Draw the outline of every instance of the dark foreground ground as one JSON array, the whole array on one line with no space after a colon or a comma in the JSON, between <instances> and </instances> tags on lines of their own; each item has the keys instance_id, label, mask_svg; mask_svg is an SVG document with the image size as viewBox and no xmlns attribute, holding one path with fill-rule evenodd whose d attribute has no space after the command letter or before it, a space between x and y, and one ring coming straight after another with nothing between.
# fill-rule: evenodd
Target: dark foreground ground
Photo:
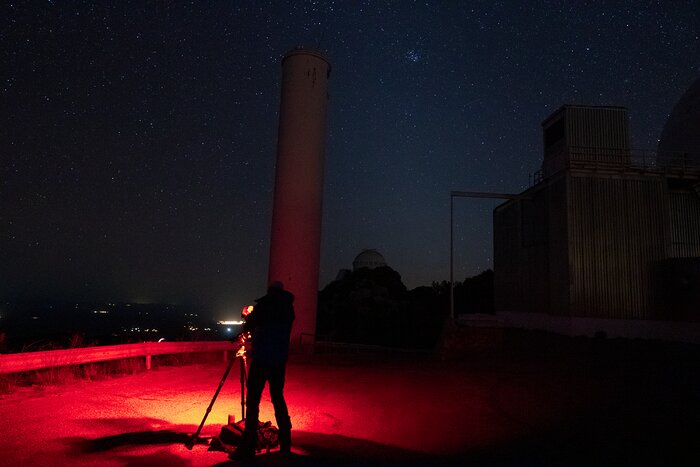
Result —
<instances>
[{"instance_id":1,"label":"dark foreground ground","mask_svg":"<svg viewBox=\"0 0 700 467\"><path fill-rule=\"evenodd\" d=\"M642 341L573 339L523 331L507 331L500 349L468 355L456 361L443 361L426 354L340 353L293 358L289 365L286 393L294 426L294 456L284 460L275 451L257 456L257 465L531 464L630 464L639 465L700 464L700 351L696 346ZM190 451L184 445L187 434L195 431L224 372L224 362L161 368L130 376L40 388L22 388L0 398L0 465L152 465L185 466L233 465L224 453L207 451L206 445L197 445ZM232 371L210 415L202 435L216 435L230 413L240 418L239 373ZM261 419L274 420L269 399L264 399Z\"/></svg>"}]
</instances>

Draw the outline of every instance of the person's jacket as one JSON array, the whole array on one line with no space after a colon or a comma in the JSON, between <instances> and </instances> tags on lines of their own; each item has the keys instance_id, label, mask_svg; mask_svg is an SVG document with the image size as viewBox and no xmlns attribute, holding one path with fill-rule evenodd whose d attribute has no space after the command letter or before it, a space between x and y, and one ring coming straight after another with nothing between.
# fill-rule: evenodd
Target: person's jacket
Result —
<instances>
[{"instance_id":1,"label":"person's jacket","mask_svg":"<svg viewBox=\"0 0 700 467\"><path fill-rule=\"evenodd\" d=\"M292 325L295 315L293 307L294 295L282 289L271 288L266 295L257 300L253 310L246 319L244 330L250 332L252 337L252 344L251 355L254 360L273 364L287 362L289 350L289 342Z\"/></svg>"}]
</instances>

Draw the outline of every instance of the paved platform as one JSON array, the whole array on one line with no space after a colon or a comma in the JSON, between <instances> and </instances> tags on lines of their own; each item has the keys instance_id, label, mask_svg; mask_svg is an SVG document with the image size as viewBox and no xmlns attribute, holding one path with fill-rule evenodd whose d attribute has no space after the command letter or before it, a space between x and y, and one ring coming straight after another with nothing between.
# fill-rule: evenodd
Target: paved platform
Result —
<instances>
[{"instance_id":1,"label":"paved platform","mask_svg":"<svg viewBox=\"0 0 700 467\"><path fill-rule=\"evenodd\" d=\"M412 354L352 353L294 357L289 365L286 393L294 428L294 457L284 460L275 451L257 456L256 464L332 465L519 464L700 464L697 438L700 433L700 353L695 346L636 341L575 339L535 333L507 332L500 350L465 356L456 361L441 361L429 355ZM226 367L222 362L182 366L162 366L146 372L94 382L84 381L41 388L21 388L0 397L0 417L3 433L0 439L0 465L83 465L128 466L149 465L190 466L233 465L222 452L209 452L204 444L189 450L183 445L186 435L195 431ZM202 433L206 436L214 436L232 413L240 417L239 375L234 371L227 381ZM267 393L261 408L262 420L275 420Z\"/></svg>"}]
</instances>

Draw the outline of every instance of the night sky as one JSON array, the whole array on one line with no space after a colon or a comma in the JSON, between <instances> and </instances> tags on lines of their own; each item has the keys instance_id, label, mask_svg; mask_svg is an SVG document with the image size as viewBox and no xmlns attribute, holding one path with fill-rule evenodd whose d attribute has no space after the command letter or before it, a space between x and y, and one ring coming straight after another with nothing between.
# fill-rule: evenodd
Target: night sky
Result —
<instances>
[{"instance_id":1,"label":"night sky","mask_svg":"<svg viewBox=\"0 0 700 467\"><path fill-rule=\"evenodd\" d=\"M665 120L682 93L700 73L700 3L696 1L490 1L396 2L235 1L229 2L11 2L0 9L0 299L98 300L192 304L209 307L223 316L264 293L267 270L282 55L294 46L304 45L326 49L333 68L330 76L322 255L320 288L333 279L364 248L377 248L410 288L449 278L449 190L521 192L542 160L541 121L564 103L627 106L634 148L654 149ZM456 280L492 267L492 211L497 201L456 199Z\"/></svg>"}]
</instances>

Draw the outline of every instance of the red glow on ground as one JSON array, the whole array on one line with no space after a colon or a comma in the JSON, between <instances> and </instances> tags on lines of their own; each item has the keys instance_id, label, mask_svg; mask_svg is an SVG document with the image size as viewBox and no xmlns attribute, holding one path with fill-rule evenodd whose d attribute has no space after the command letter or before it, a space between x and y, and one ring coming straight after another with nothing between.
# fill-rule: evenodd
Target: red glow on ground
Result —
<instances>
[{"instance_id":1,"label":"red glow on ground","mask_svg":"<svg viewBox=\"0 0 700 467\"><path fill-rule=\"evenodd\" d=\"M459 363L444 363L427 356L318 356L290 362L286 389L296 448L314 461L355 460L392 463L455 460L462 462L556 463L569 461L600 462L675 460L696 453L692 438L700 404L690 391L695 372L683 373L658 360L655 367L648 367L649 357L630 363L630 354L607 356L563 355L546 351L538 355L509 354L470 357ZM0 418L6 424L0 439L1 465L213 465L226 461L226 455L198 445L191 452L178 442L156 442L161 432L194 433L226 367L222 361L210 364L160 368L134 375L93 382L83 382L41 390L24 389L0 398ZM202 436L216 435L231 413L240 419L240 387L237 371L232 371L203 429ZM275 420L266 390L261 408L261 420ZM661 370L683 376L676 385L661 376Z\"/></svg>"}]
</instances>

